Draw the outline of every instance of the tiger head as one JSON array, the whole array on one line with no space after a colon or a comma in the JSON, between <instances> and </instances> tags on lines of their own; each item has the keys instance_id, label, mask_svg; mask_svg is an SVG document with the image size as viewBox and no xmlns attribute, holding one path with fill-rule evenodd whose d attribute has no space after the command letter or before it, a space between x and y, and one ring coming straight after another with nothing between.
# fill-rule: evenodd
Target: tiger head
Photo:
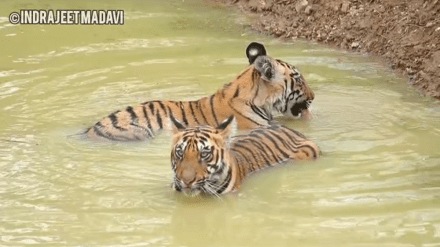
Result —
<instances>
[{"instance_id":1,"label":"tiger head","mask_svg":"<svg viewBox=\"0 0 440 247\"><path fill-rule=\"evenodd\" d=\"M265 47L261 44L256 42L251 42L246 49L246 55L248 58L250 64L258 68L260 64L264 64L264 61L270 61L273 68L278 68L277 70L283 69L282 78L277 79L283 81L283 91L279 98L275 99L272 106L277 111L290 118L299 118L303 114L309 111L309 107L314 99L314 93L296 67L290 64L281 60L272 58L267 55Z\"/></svg>"},{"instance_id":2,"label":"tiger head","mask_svg":"<svg viewBox=\"0 0 440 247\"><path fill-rule=\"evenodd\" d=\"M228 146L229 138L235 121L233 116L230 117L216 127L206 126L200 126L187 128L172 116L170 117L176 129L172 140L171 163L174 176L173 188L190 196L196 196L202 194L218 195L229 190L232 173L228 163L229 155L226 150Z\"/></svg>"}]
</instances>

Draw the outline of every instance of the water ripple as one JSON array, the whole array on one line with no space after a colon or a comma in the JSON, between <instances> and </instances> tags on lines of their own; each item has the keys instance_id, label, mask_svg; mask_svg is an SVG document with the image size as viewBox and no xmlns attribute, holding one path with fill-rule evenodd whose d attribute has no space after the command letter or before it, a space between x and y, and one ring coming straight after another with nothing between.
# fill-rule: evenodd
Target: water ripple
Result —
<instances>
[{"instance_id":1,"label":"water ripple","mask_svg":"<svg viewBox=\"0 0 440 247\"><path fill-rule=\"evenodd\" d=\"M14 60L15 63L39 63L46 60L63 56L75 54L90 54L108 51L126 51L142 49L153 49L169 47L178 46L186 46L186 41L179 39L174 40L166 39L123 39L115 42L99 43L92 44L85 46L73 47L69 47L65 48L61 51L53 51L45 53L35 55L31 55L25 58L19 58Z\"/></svg>"}]
</instances>

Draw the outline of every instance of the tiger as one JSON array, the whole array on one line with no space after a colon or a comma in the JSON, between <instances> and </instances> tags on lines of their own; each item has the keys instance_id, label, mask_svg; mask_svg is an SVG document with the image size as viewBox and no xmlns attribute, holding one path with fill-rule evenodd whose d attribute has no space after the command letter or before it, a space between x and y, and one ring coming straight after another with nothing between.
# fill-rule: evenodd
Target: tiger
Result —
<instances>
[{"instance_id":1,"label":"tiger","mask_svg":"<svg viewBox=\"0 0 440 247\"><path fill-rule=\"evenodd\" d=\"M256 128L247 133L230 137L233 130L234 115L232 115L215 127L204 125L205 126L188 127L172 117L171 119L176 128L172 137L171 164L174 175L172 187L175 191L182 192L187 196L210 195L218 196L225 193L237 191L247 176L252 173L267 167L271 167L289 160L313 160L318 158L321 152L317 144L307 138L299 132L279 124L275 124Z\"/></svg>"},{"instance_id":2,"label":"tiger","mask_svg":"<svg viewBox=\"0 0 440 247\"><path fill-rule=\"evenodd\" d=\"M249 129L269 125L273 120L272 110L279 112L288 118L298 118L309 111L309 107L314 99L314 93L298 70L293 66L281 60L269 57L263 44L256 42L251 42L246 49L246 54L250 65L231 82L225 85L215 93L207 97L192 101L152 100L136 106L129 106L122 110L116 111L105 117L84 132L90 139L103 139L121 141L142 141L154 138L160 130L172 130L170 119L171 114L177 119L188 126L207 125L218 126L220 120L232 115L236 118L238 129Z\"/></svg>"}]
</instances>

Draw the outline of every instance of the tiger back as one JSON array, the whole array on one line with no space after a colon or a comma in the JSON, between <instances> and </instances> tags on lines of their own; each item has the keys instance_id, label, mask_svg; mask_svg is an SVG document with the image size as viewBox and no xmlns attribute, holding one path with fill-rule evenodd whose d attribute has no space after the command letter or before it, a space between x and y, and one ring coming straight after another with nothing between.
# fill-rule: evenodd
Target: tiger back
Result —
<instances>
[{"instance_id":1,"label":"tiger back","mask_svg":"<svg viewBox=\"0 0 440 247\"><path fill-rule=\"evenodd\" d=\"M210 96L193 101L182 101L160 100L148 101L134 107L130 106L112 113L95 124L86 131L87 136L93 139L105 139L122 141L147 140L155 137L160 130L172 130L170 118L172 116L188 126L208 125L217 126L221 120L233 115L235 116L239 129L250 129L262 126L269 126L273 119L273 109L289 117L297 117L308 110L310 105L314 98L314 94L296 68L280 60L267 56L265 47L261 44L252 41L247 48L246 52L250 65L231 82L227 84Z\"/></svg>"},{"instance_id":2,"label":"tiger back","mask_svg":"<svg viewBox=\"0 0 440 247\"><path fill-rule=\"evenodd\" d=\"M206 126L200 126L187 128L181 123L173 118L172 120L177 130L173 137L171 156L171 164L174 175L173 188L190 196L195 196L201 194L213 195L218 196L238 189L246 177L253 172L291 160L312 160L319 157L320 151L318 146L299 132L281 125L275 125L259 127L244 135L240 135L230 138L234 117L231 116L216 127Z\"/></svg>"}]
</instances>

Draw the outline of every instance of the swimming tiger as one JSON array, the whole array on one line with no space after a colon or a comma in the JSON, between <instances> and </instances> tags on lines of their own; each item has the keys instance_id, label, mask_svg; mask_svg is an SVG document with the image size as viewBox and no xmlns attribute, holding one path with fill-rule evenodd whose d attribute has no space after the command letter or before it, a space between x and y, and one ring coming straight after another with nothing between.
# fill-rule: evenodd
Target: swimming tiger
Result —
<instances>
[{"instance_id":1,"label":"swimming tiger","mask_svg":"<svg viewBox=\"0 0 440 247\"><path fill-rule=\"evenodd\" d=\"M318 158L320 151L318 146L299 132L281 125L264 126L251 130L248 134L240 135L230 138L234 117L232 115L216 127L208 126L185 127L183 123L171 117L172 121L176 127L172 140L171 164L174 175L173 188L190 196L195 196L200 194L211 195L218 195L233 191L238 190L245 177L251 173L289 160L310 160Z\"/></svg>"},{"instance_id":2,"label":"swimming tiger","mask_svg":"<svg viewBox=\"0 0 440 247\"><path fill-rule=\"evenodd\" d=\"M160 129L171 130L170 115L189 126L204 125L204 124L216 126L224 119L231 115L235 116L239 129L249 129L270 124L273 119L272 108L288 117L299 117L303 112L307 112L314 97L314 93L297 69L288 63L273 58L267 55L265 47L261 43L253 42L248 45L246 52L250 65L231 82L227 84L210 96L193 101L181 101L159 100L148 101L134 107L130 106L112 113L95 124L85 132L89 138L101 138L122 141L153 139Z\"/></svg>"}]
</instances>

